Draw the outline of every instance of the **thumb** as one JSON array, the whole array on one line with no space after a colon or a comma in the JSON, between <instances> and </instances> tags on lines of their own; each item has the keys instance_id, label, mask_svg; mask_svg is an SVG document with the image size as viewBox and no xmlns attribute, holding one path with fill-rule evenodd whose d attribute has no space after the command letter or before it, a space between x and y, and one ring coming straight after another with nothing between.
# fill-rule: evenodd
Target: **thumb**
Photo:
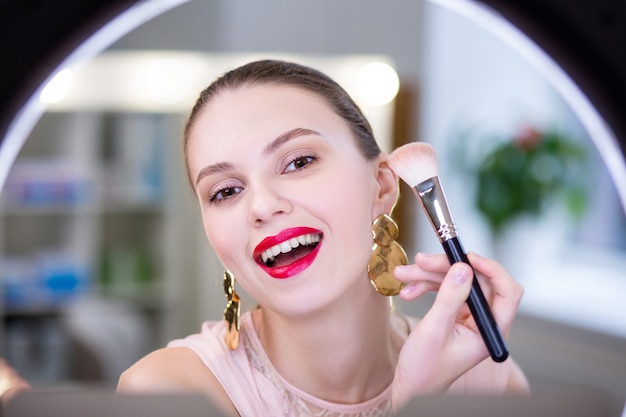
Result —
<instances>
[{"instance_id":1,"label":"thumb","mask_svg":"<svg viewBox=\"0 0 626 417\"><path fill-rule=\"evenodd\" d=\"M468 265L461 262L457 262L452 265L444 278L429 314L435 317L430 318L439 324L447 327L455 323L459 313L469 296L473 275L473 269Z\"/></svg>"}]
</instances>

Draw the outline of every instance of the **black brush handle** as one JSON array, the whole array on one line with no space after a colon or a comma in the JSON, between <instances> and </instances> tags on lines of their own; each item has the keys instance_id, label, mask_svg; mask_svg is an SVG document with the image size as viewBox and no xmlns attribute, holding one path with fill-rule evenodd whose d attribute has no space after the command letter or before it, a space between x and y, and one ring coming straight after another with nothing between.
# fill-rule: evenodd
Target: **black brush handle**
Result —
<instances>
[{"instance_id":1,"label":"black brush handle","mask_svg":"<svg viewBox=\"0 0 626 417\"><path fill-rule=\"evenodd\" d=\"M471 312L492 359L496 362L502 362L506 360L509 353L504 340L495 320L474 272L471 290L467 302ZM464 250L458 237L454 237L442 242L444 250L451 264L458 262L463 262L471 266Z\"/></svg>"}]
</instances>

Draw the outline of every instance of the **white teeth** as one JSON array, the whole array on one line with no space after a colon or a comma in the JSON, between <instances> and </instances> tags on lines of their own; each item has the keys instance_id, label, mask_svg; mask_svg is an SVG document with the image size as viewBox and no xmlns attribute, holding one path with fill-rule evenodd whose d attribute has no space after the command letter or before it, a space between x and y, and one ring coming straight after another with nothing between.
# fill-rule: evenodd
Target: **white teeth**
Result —
<instances>
[{"instance_id":1,"label":"white teeth","mask_svg":"<svg viewBox=\"0 0 626 417\"><path fill-rule=\"evenodd\" d=\"M314 243L319 242L320 238L319 234L306 234L295 237L281 243L265 250L261 255L261 259L263 263L267 263L267 261L272 259L281 253L288 253L293 249L298 247L302 245L306 245Z\"/></svg>"},{"instance_id":2,"label":"white teeth","mask_svg":"<svg viewBox=\"0 0 626 417\"><path fill-rule=\"evenodd\" d=\"M279 245L280 247L281 252L284 253L290 252L292 248L289 241L284 241L286 242L283 242Z\"/></svg>"}]
</instances>

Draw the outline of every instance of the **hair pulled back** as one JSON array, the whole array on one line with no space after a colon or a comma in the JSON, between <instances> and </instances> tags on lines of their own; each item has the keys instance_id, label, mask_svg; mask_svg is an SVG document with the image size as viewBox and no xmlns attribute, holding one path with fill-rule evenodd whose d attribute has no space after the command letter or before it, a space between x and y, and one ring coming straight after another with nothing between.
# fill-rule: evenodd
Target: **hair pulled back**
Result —
<instances>
[{"instance_id":1,"label":"hair pulled back","mask_svg":"<svg viewBox=\"0 0 626 417\"><path fill-rule=\"evenodd\" d=\"M278 60L259 60L244 65L227 72L201 92L189 116L184 129L184 153L186 162L190 132L193 128L198 117L207 103L215 96L224 90L235 89L246 85L263 84L273 84L297 87L317 95L325 100L341 118L345 120L353 134L361 152L366 159L374 159L381 151L374 137L372 129L368 121L358 106L341 86L329 77L321 72L306 66L290 62Z\"/></svg>"}]
</instances>

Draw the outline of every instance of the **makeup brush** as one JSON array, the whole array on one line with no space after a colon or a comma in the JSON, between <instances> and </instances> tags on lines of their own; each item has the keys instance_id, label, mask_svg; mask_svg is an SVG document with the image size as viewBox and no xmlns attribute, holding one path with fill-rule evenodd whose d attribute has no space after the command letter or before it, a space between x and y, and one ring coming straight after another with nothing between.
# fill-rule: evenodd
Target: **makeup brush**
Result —
<instances>
[{"instance_id":1,"label":"makeup brush","mask_svg":"<svg viewBox=\"0 0 626 417\"><path fill-rule=\"evenodd\" d=\"M435 151L429 144L414 142L402 146L393 151L389 159L391 167L413 190L429 219L432 226L436 233L451 264L458 262L463 262L471 266L460 240L439 179L437 157ZM497 362L503 362L508 356L508 350L478 281L474 273L471 290L467 302L471 312L492 359Z\"/></svg>"}]
</instances>

